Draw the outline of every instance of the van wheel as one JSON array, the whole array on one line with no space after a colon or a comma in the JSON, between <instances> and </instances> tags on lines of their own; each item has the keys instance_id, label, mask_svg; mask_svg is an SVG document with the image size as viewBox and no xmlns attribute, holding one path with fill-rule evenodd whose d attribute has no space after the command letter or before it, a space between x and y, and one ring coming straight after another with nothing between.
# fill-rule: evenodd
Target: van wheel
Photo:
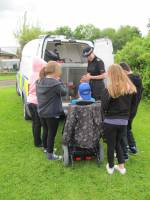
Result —
<instances>
[{"instance_id":1,"label":"van wheel","mask_svg":"<svg viewBox=\"0 0 150 200\"><path fill-rule=\"evenodd\" d=\"M64 166L68 166L70 164L70 160L69 153L68 146L63 145L62 147L63 151L63 160Z\"/></svg>"},{"instance_id":2,"label":"van wheel","mask_svg":"<svg viewBox=\"0 0 150 200\"><path fill-rule=\"evenodd\" d=\"M22 96L21 95L19 91L17 81L16 83L16 94L17 92L18 96Z\"/></svg>"},{"instance_id":3,"label":"van wheel","mask_svg":"<svg viewBox=\"0 0 150 200\"><path fill-rule=\"evenodd\" d=\"M23 107L24 111L23 109L24 113L24 119L27 120L31 120L31 118L28 113L27 111L27 107L26 106L24 102Z\"/></svg>"}]
</instances>

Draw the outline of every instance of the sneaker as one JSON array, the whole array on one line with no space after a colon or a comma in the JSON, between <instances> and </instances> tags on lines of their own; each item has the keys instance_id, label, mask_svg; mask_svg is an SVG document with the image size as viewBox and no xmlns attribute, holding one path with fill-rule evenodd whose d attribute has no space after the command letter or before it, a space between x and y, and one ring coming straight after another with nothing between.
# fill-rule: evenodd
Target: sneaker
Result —
<instances>
[{"instance_id":1,"label":"sneaker","mask_svg":"<svg viewBox=\"0 0 150 200\"><path fill-rule=\"evenodd\" d=\"M47 148L44 148L43 151L45 153L47 153Z\"/></svg>"},{"instance_id":2,"label":"sneaker","mask_svg":"<svg viewBox=\"0 0 150 200\"><path fill-rule=\"evenodd\" d=\"M115 170L119 171L123 176L126 172L126 168L121 168L117 165L114 166Z\"/></svg>"},{"instance_id":3,"label":"sneaker","mask_svg":"<svg viewBox=\"0 0 150 200\"><path fill-rule=\"evenodd\" d=\"M114 173L114 167L112 168L109 167L109 164L107 164L106 167L108 174L110 174L110 175Z\"/></svg>"},{"instance_id":4,"label":"sneaker","mask_svg":"<svg viewBox=\"0 0 150 200\"><path fill-rule=\"evenodd\" d=\"M62 156L59 156L53 153L47 153L47 156L48 160L61 160L62 158Z\"/></svg>"},{"instance_id":5,"label":"sneaker","mask_svg":"<svg viewBox=\"0 0 150 200\"><path fill-rule=\"evenodd\" d=\"M133 154L137 154L137 148L134 146L130 147L129 148L129 152Z\"/></svg>"}]
</instances>

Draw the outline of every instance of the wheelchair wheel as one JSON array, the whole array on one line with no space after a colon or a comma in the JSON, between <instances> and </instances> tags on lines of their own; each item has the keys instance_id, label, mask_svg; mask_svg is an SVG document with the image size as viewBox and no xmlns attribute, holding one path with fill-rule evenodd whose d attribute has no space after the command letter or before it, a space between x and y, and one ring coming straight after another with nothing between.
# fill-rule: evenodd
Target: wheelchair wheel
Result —
<instances>
[{"instance_id":1,"label":"wheelchair wheel","mask_svg":"<svg viewBox=\"0 0 150 200\"><path fill-rule=\"evenodd\" d=\"M68 166L70 163L70 159L68 146L63 145L62 147L63 151L63 160L64 166Z\"/></svg>"}]
</instances>

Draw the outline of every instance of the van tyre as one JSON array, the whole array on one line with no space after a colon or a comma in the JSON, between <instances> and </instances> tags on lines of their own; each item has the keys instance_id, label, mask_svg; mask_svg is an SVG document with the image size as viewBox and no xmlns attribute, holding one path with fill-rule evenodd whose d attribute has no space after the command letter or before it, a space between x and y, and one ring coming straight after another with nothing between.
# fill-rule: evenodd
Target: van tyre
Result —
<instances>
[{"instance_id":1,"label":"van tyre","mask_svg":"<svg viewBox=\"0 0 150 200\"><path fill-rule=\"evenodd\" d=\"M21 96L21 94L20 94L17 82L16 83L16 94L17 92L18 96Z\"/></svg>"},{"instance_id":2,"label":"van tyre","mask_svg":"<svg viewBox=\"0 0 150 200\"><path fill-rule=\"evenodd\" d=\"M27 110L27 108L24 102L24 119L27 120L31 120L31 118L28 113Z\"/></svg>"}]
</instances>

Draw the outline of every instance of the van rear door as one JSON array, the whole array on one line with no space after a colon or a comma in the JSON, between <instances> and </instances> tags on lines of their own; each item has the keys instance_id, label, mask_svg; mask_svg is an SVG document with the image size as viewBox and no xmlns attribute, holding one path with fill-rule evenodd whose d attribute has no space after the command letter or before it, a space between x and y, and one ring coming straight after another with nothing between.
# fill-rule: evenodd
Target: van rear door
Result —
<instances>
[{"instance_id":1,"label":"van rear door","mask_svg":"<svg viewBox=\"0 0 150 200\"><path fill-rule=\"evenodd\" d=\"M97 57L101 58L104 61L106 72L107 70L110 65L114 63L113 47L112 42L111 40L106 38L107 39L103 38L102 39L98 39L94 41L94 52Z\"/></svg>"}]
</instances>

